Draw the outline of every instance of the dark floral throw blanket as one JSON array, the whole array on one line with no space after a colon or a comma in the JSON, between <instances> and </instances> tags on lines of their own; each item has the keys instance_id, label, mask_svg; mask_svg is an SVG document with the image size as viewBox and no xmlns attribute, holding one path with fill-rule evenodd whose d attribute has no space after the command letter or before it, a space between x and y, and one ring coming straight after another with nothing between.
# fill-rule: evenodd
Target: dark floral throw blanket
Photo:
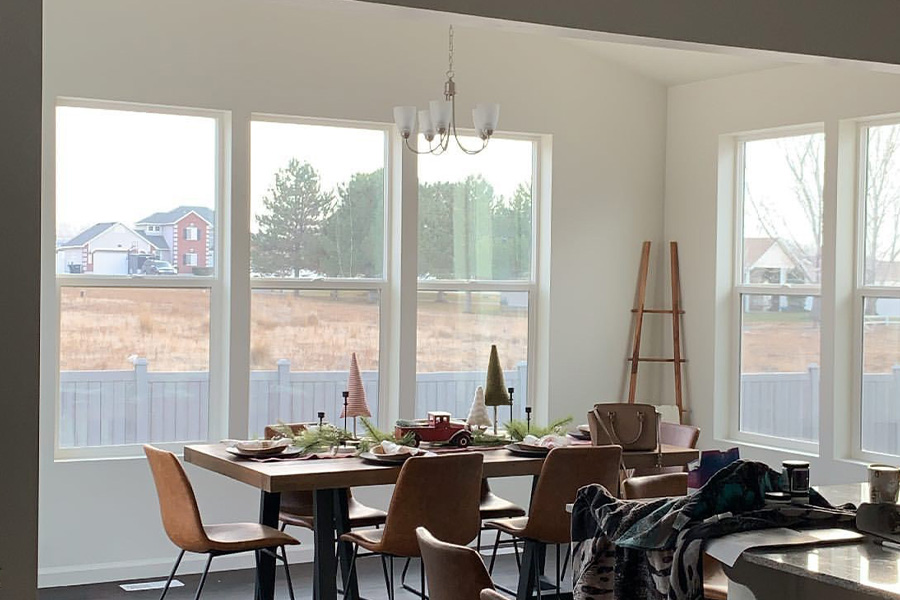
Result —
<instances>
[{"instance_id":1,"label":"dark floral throw blanket","mask_svg":"<svg viewBox=\"0 0 900 600\"><path fill-rule=\"evenodd\" d=\"M856 509L852 504L835 508L815 491L811 491L810 504L771 508L764 505L765 492L779 489L779 474L762 463L742 460L732 463L718 472L697 492L684 498L655 500L646 502L624 501L611 496L600 484L579 489L572 515L573 565L574 600L699 600L703 598L702 556L705 540L736 532L776 527L787 527L808 529L841 526L853 527Z\"/></svg>"}]
</instances>

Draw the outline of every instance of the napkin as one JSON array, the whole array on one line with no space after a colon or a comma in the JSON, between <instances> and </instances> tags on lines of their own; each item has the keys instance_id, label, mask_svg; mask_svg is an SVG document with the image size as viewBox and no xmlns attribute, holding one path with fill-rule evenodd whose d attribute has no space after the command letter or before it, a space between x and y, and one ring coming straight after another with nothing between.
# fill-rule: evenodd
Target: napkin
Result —
<instances>
[{"instance_id":1,"label":"napkin","mask_svg":"<svg viewBox=\"0 0 900 600\"><path fill-rule=\"evenodd\" d=\"M523 439L521 443L525 445L550 448L561 447L570 445L571 441L567 437L550 434L539 438L528 433Z\"/></svg>"},{"instance_id":2,"label":"napkin","mask_svg":"<svg viewBox=\"0 0 900 600\"><path fill-rule=\"evenodd\" d=\"M410 454L417 454L417 449L412 447L400 445L390 441L389 440L382 441L380 446L381 450L379 454L387 455Z\"/></svg>"}]
</instances>

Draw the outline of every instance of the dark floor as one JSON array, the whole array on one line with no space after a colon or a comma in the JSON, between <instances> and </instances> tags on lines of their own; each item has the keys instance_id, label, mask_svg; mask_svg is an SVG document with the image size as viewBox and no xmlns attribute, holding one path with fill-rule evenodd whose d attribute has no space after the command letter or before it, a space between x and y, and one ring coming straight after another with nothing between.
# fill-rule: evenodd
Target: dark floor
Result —
<instances>
[{"instance_id":1,"label":"dark floor","mask_svg":"<svg viewBox=\"0 0 900 600\"><path fill-rule=\"evenodd\" d=\"M90 585L41 589L38 600L157 600L161 590L126 592L119 587L120 582ZM254 573L251 569L210 573L204 588L202 598L221 600L251 600L254 593ZM387 598L381 563L379 557L368 557L358 560L360 595L371 600ZM305 563L292 565L291 571L296 600L312 598L312 564ZM517 579L517 571L514 557L510 554L498 556L493 578L496 583L514 589ZM200 575L184 575L176 578L184 583L184 587L172 588L165 600L184 600L193 598ZM395 582L398 599L411 599L417 597L401 589L399 583L403 561L395 559ZM278 567L276 597L279 600L288 599L283 568ZM418 561L414 561L407 581L418 588ZM548 556L547 574L555 574L552 557Z\"/></svg>"}]
</instances>

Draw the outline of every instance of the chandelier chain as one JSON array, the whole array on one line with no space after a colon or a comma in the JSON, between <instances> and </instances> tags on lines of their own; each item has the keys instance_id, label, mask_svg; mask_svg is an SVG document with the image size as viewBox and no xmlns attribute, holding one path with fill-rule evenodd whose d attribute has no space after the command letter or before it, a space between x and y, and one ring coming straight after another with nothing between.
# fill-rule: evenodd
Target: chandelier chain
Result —
<instances>
[{"instance_id":1,"label":"chandelier chain","mask_svg":"<svg viewBox=\"0 0 900 600\"><path fill-rule=\"evenodd\" d=\"M454 67L454 30L452 25L450 25L449 30L449 43L448 60L449 66L448 70L446 74L450 80L455 76Z\"/></svg>"}]
</instances>

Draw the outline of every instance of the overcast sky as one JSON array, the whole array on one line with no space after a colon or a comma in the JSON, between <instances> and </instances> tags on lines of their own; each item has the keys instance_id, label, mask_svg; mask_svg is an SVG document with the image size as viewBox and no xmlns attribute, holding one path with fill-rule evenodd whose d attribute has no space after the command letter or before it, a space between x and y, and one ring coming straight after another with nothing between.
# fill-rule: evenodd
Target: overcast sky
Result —
<instances>
[{"instance_id":1,"label":"overcast sky","mask_svg":"<svg viewBox=\"0 0 900 600\"><path fill-rule=\"evenodd\" d=\"M131 225L153 212L170 210L180 205L214 206L216 178L216 126L213 118L67 107L57 108L57 230L61 239L67 239L95 223L115 220ZM371 172L385 165L385 143L383 131L257 121L252 124L251 205L255 211L262 207L262 198L274 182L274 174L293 157L311 163L320 172L324 189L333 189L356 172ZM420 157L419 178L425 182L462 180L470 174L482 172L499 195L511 196L518 184L531 180L533 146L528 141L494 139L486 152L470 157L456 150L439 157ZM479 147L480 141L464 137L469 147Z\"/></svg>"}]
</instances>

